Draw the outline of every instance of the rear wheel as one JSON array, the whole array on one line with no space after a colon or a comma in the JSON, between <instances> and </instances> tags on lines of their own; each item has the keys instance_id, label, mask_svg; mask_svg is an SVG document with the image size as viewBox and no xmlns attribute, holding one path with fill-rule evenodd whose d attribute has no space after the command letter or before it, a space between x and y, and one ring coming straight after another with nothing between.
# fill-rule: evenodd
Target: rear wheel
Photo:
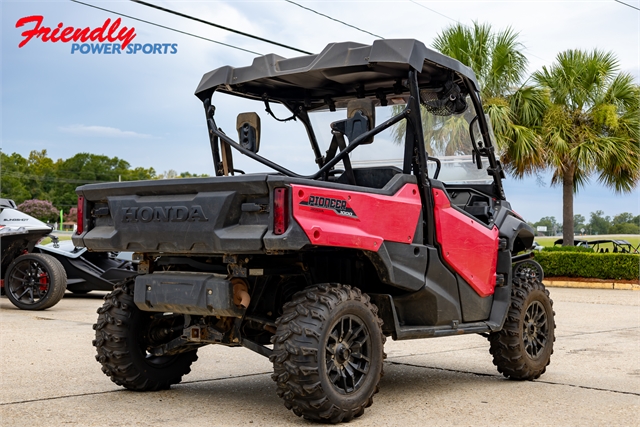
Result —
<instances>
[{"instance_id":1,"label":"rear wheel","mask_svg":"<svg viewBox=\"0 0 640 427\"><path fill-rule=\"evenodd\" d=\"M548 292L536 276L526 276L521 278L515 277L513 281L512 298L503 330L489 334L490 351L493 356L493 363L505 377L516 380L532 380L537 378L545 372L547 366L550 362L550 357L553 352L554 334L555 326L553 304Z\"/></svg>"},{"instance_id":2,"label":"rear wheel","mask_svg":"<svg viewBox=\"0 0 640 427\"><path fill-rule=\"evenodd\" d=\"M8 298L16 307L26 310L42 310L52 307L61 300L65 292L67 279L65 270L58 260L48 254L30 253L17 257L7 268L4 284L5 291Z\"/></svg>"},{"instance_id":3,"label":"rear wheel","mask_svg":"<svg viewBox=\"0 0 640 427\"><path fill-rule=\"evenodd\" d=\"M167 331L180 329L180 325L184 325L184 318L180 316L165 316L161 313L144 312L138 309L133 300L134 281L129 281L116 285L115 289L105 297L105 303L98 311L99 316L94 328L96 332L96 338L92 343L97 349L96 360L101 363L103 372L115 383L131 390L142 391L151 391L167 389L173 384L179 383L184 375L189 374L191 365L197 358L196 350L168 356L155 356L149 353L148 349L162 344L162 340L168 341L173 337L166 335Z\"/></svg>"},{"instance_id":4,"label":"rear wheel","mask_svg":"<svg viewBox=\"0 0 640 427\"><path fill-rule=\"evenodd\" d=\"M292 301L285 304L283 314L277 321L277 332L273 339L274 351L270 359L274 366L273 380L278 384L277 394L284 400L285 406L296 414L310 420L334 423L350 420L363 414L365 408L372 404L372 397L378 390L378 386L382 373L384 336L381 331L382 322L377 315L377 309L359 289L339 284L320 284L295 294Z\"/></svg>"}]
</instances>

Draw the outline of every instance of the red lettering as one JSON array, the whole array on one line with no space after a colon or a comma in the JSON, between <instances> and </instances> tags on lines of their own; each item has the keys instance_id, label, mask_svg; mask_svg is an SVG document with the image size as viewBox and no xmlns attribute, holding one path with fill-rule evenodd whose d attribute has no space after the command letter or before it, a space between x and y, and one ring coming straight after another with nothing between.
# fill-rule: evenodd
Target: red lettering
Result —
<instances>
[{"instance_id":1,"label":"red lettering","mask_svg":"<svg viewBox=\"0 0 640 427\"><path fill-rule=\"evenodd\" d=\"M99 40L97 41L104 42L106 39L106 35L105 37L104 32L107 28L111 21L109 18L108 18L101 27L98 27L91 32L90 35L90 40L93 41Z\"/></svg>"},{"instance_id":2,"label":"red lettering","mask_svg":"<svg viewBox=\"0 0 640 427\"><path fill-rule=\"evenodd\" d=\"M81 29L77 29L72 37L73 41L78 41L85 42L89 39L89 35L90 29L88 26L87 28Z\"/></svg>"},{"instance_id":3,"label":"red lettering","mask_svg":"<svg viewBox=\"0 0 640 427\"><path fill-rule=\"evenodd\" d=\"M108 41L112 43L116 41L118 39L114 37L113 36L113 35L119 26L121 22L121 18L117 18L113 23L109 29L107 36Z\"/></svg>"},{"instance_id":4,"label":"red lettering","mask_svg":"<svg viewBox=\"0 0 640 427\"><path fill-rule=\"evenodd\" d=\"M121 41L122 43L121 48L124 49L136 36L134 27L127 29L127 27L123 27L118 34L117 39Z\"/></svg>"},{"instance_id":5,"label":"red lettering","mask_svg":"<svg viewBox=\"0 0 640 427\"><path fill-rule=\"evenodd\" d=\"M62 28L63 24L61 23L59 23L57 27L52 32L50 38L51 41L55 43L56 42L60 40L60 37L57 37L57 35Z\"/></svg>"},{"instance_id":6,"label":"red lettering","mask_svg":"<svg viewBox=\"0 0 640 427\"><path fill-rule=\"evenodd\" d=\"M47 42L50 41L50 37L48 36L51 30L49 27L41 27L39 30L37 35L35 36L38 37L42 36L41 38L43 42Z\"/></svg>"},{"instance_id":7,"label":"red lettering","mask_svg":"<svg viewBox=\"0 0 640 427\"><path fill-rule=\"evenodd\" d=\"M27 44L34 36L38 36L38 33L43 20L43 16L32 16L24 17L20 19L16 22L16 28L21 27L29 23L35 22L35 26L30 30L24 31L21 35L26 38L17 46L20 48Z\"/></svg>"},{"instance_id":8,"label":"red lettering","mask_svg":"<svg viewBox=\"0 0 640 427\"><path fill-rule=\"evenodd\" d=\"M74 29L73 27L66 27L62 32L60 36L60 41L64 43L68 42L72 40L72 38L70 35L73 33Z\"/></svg>"},{"instance_id":9,"label":"red lettering","mask_svg":"<svg viewBox=\"0 0 640 427\"><path fill-rule=\"evenodd\" d=\"M44 42L50 41L54 43L60 41L64 43L75 41L85 42L89 40L103 42L108 41L112 43L116 41L122 42L121 48L124 49L137 35L134 27L129 28L125 26L120 27L122 21L120 17L111 23L111 18L106 19L103 25L92 30L90 27L82 28L67 27L61 22L52 30L51 28L42 26L43 19L43 15L34 15L21 18L16 23L15 27L19 28L31 23L34 24L33 28L26 30L20 34L25 38L17 45L20 48L27 44L32 38L40 38Z\"/></svg>"}]
</instances>

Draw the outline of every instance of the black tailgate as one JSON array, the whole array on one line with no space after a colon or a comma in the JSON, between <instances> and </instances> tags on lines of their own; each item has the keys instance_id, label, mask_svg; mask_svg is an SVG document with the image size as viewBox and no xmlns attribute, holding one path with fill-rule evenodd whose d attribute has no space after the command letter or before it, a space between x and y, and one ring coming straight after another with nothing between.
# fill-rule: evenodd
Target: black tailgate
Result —
<instances>
[{"instance_id":1,"label":"black tailgate","mask_svg":"<svg viewBox=\"0 0 640 427\"><path fill-rule=\"evenodd\" d=\"M200 254L260 252L263 247L262 238L268 228L269 218L269 195L265 173L241 176L143 181L86 185L76 189L77 195L85 197L85 228L83 234L73 236L74 243L96 251L130 251L154 253ZM243 204L265 207L262 209L242 209Z\"/></svg>"}]
</instances>

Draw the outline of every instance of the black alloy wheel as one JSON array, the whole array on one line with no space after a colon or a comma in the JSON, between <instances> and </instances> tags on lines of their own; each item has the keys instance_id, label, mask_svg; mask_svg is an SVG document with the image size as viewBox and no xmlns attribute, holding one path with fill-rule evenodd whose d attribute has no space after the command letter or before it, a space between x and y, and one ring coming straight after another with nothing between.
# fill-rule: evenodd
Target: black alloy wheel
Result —
<instances>
[{"instance_id":1,"label":"black alloy wheel","mask_svg":"<svg viewBox=\"0 0 640 427\"><path fill-rule=\"evenodd\" d=\"M277 329L272 339L274 347L270 360L275 368L272 378L277 384L277 393L284 401L284 405L298 415L310 420L331 423L347 422L362 415L367 407L371 405L383 372L384 347L385 338L381 330L382 320L377 316L378 309L370 300L369 296L357 288L336 283L324 283L307 288L293 295L292 300L284 304L282 316L276 321Z\"/></svg>"},{"instance_id":2,"label":"black alloy wheel","mask_svg":"<svg viewBox=\"0 0 640 427\"><path fill-rule=\"evenodd\" d=\"M58 303L63 296L66 289L66 273L60 262L53 257L45 254L32 253L19 256L7 268L4 285L6 294L9 299L16 307L26 310L42 310L53 306Z\"/></svg>"},{"instance_id":3,"label":"black alloy wheel","mask_svg":"<svg viewBox=\"0 0 640 427\"><path fill-rule=\"evenodd\" d=\"M331 331L326 346L326 356L327 374L335 388L340 392L345 394L353 392L360 388L369 370L372 354L370 346L370 333L360 318L350 315L346 315L339 319Z\"/></svg>"},{"instance_id":4,"label":"black alloy wheel","mask_svg":"<svg viewBox=\"0 0 640 427\"><path fill-rule=\"evenodd\" d=\"M533 359L537 359L543 354L545 348L548 343L549 333L549 328L548 321L545 309L541 302L537 301L532 301L525 312L523 326L523 339L526 353Z\"/></svg>"}]
</instances>

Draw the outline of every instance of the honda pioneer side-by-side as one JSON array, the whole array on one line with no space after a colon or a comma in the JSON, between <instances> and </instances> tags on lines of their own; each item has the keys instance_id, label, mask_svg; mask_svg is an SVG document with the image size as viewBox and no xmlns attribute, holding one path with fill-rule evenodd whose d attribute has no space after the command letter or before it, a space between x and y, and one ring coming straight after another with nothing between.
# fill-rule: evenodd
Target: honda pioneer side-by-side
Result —
<instances>
[{"instance_id":1,"label":"honda pioneer side-by-side","mask_svg":"<svg viewBox=\"0 0 640 427\"><path fill-rule=\"evenodd\" d=\"M491 126L483 111L476 77L470 68L413 40L376 40L372 45L333 43L318 54L286 59L272 54L255 58L251 66L239 68L225 66L205 74L195 92L204 107L216 177L83 185L78 188L78 230L72 241L93 251L132 251L139 262L136 275L118 284L99 310L94 343L103 372L117 384L138 391L167 389L189 372L199 347L212 344L247 348L270 359L278 394L295 414L311 420L334 423L358 418L371 403L383 372L385 337L401 340L468 334L486 335L497 371L514 380L534 380L544 372L553 350L555 324L552 302L541 281L542 271L531 258L534 232L511 208L502 188L503 170L496 156ZM244 174L247 161L266 172ZM242 109L230 116L218 101ZM253 110L265 110L261 117L243 107L254 104ZM300 153L310 146L308 163Z\"/></svg>"}]
</instances>

